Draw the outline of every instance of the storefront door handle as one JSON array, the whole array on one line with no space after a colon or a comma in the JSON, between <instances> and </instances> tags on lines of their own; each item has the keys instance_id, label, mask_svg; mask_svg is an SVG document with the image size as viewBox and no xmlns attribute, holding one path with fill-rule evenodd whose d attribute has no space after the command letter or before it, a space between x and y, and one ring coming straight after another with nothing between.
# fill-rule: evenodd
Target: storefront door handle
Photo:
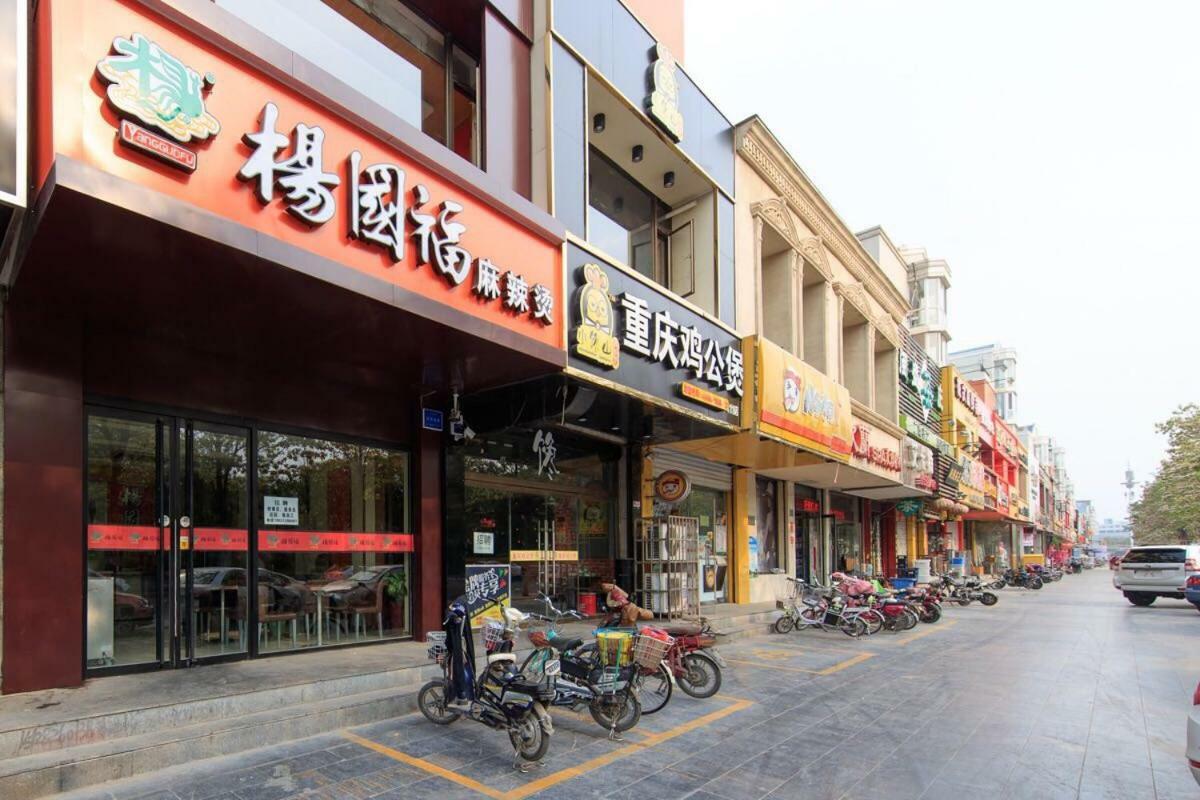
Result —
<instances>
[{"instance_id":1,"label":"storefront door handle","mask_svg":"<svg viewBox=\"0 0 1200 800\"><path fill-rule=\"evenodd\" d=\"M171 518L167 515L163 515L160 519L160 527L165 528L170 527L171 523Z\"/></svg>"},{"instance_id":2,"label":"storefront door handle","mask_svg":"<svg viewBox=\"0 0 1200 800\"><path fill-rule=\"evenodd\" d=\"M191 521L190 517L185 515L179 518L179 524L181 528L191 528Z\"/></svg>"}]
</instances>

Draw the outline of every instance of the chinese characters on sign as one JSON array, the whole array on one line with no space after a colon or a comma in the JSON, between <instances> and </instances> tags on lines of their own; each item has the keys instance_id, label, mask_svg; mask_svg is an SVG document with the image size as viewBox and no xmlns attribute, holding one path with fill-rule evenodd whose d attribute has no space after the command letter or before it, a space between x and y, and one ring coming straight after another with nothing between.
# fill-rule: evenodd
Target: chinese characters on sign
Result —
<instances>
[{"instance_id":1,"label":"chinese characters on sign","mask_svg":"<svg viewBox=\"0 0 1200 800\"><path fill-rule=\"evenodd\" d=\"M537 457L537 468L539 477L544 473L548 479L553 480L557 475L559 471L556 465L557 450L552 433L539 428L535 435L532 448Z\"/></svg>"},{"instance_id":2,"label":"chinese characters on sign","mask_svg":"<svg viewBox=\"0 0 1200 800\"><path fill-rule=\"evenodd\" d=\"M870 464L890 472L901 472L901 463L899 451L888 447L878 446L872 441L873 437L878 435L871 427L861 424L856 424L853 430L852 447L851 454L853 458L864 460Z\"/></svg>"},{"instance_id":3,"label":"chinese characters on sign","mask_svg":"<svg viewBox=\"0 0 1200 800\"><path fill-rule=\"evenodd\" d=\"M549 326L553 323L554 293L540 282L530 286L524 276L512 270L503 270L487 258L474 258L461 242L468 227L456 218L466 207L453 199L441 200L434 211L425 209L432 203L428 187L419 183L411 188L411 207L406 207L406 174L404 168L392 163L364 164L362 154L355 149L347 158L349 181L347 200L349 236L365 244L382 248L394 264L406 259L406 219L412 229L408 236L414 241L416 267L429 266L454 289L467 282L475 270L468 289L481 303L499 302L506 311ZM238 179L252 184L258 200L265 205L274 201L277 189L282 195L287 212L312 227L326 224L336 215L337 201L335 194L343 179L324 168L324 129L299 122L289 137L276 130L280 109L268 101L261 110L259 130L242 136L251 153L238 172ZM280 152L288 155L277 161Z\"/></svg>"},{"instance_id":4,"label":"chinese characters on sign","mask_svg":"<svg viewBox=\"0 0 1200 800\"><path fill-rule=\"evenodd\" d=\"M479 617L502 618L502 609L508 606L510 600L509 573L510 569L508 565L480 565L468 564L465 569L465 584L464 599L466 607L472 619ZM497 603L485 608L491 602Z\"/></svg>"},{"instance_id":5,"label":"chinese characters on sign","mask_svg":"<svg viewBox=\"0 0 1200 800\"><path fill-rule=\"evenodd\" d=\"M694 325L687 325L673 318L669 309L652 308L644 296L626 290L615 296L608 293L609 277L600 265L589 263L581 268L584 284L580 291L580 323L575 332L575 354L602 366L615 369L620 365L620 350L628 351L670 369L687 369L696 379L741 398L744 388L744 369L742 353L737 342L724 347L714 339L703 336Z\"/></svg>"}]
</instances>

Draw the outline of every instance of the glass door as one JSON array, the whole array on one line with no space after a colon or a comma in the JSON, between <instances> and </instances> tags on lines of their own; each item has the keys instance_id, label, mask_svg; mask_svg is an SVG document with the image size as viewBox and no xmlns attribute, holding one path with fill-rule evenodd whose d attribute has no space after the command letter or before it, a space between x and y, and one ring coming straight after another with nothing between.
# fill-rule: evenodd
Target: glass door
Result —
<instances>
[{"instance_id":1,"label":"glass door","mask_svg":"<svg viewBox=\"0 0 1200 800\"><path fill-rule=\"evenodd\" d=\"M171 417L109 411L89 413L87 425L87 472L85 537L87 554L86 666L90 669L186 666L204 658L245 655L251 626L247 589L248 541L248 431Z\"/></svg>"},{"instance_id":2,"label":"glass door","mask_svg":"<svg viewBox=\"0 0 1200 800\"><path fill-rule=\"evenodd\" d=\"M251 606L255 604L262 610L262 596L271 590L260 572L256 586L249 578L249 452L249 433L246 429L185 420L176 424L177 494L174 550L177 560L179 659L185 663L209 658L247 653L249 640L258 627L251 627Z\"/></svg>"}]
</instances>

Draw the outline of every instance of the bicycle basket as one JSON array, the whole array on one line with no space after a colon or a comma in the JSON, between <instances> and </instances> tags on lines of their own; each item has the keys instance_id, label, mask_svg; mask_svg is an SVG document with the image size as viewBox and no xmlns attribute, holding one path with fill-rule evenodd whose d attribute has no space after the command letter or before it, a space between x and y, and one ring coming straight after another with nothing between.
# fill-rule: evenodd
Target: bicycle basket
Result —
<instances>
[{"instance_id":1,"label":"bicycle basket","mask_svg":"<svg viewBox=\"0 0 1200 800\"><path fill-rule=\"evenodd\" d=\"M634 662L641 667L654 668L665 658L670 648L674 643L674 639L664 634L657 636L646 634L639 634L635 639L632 653Z\"/></svg>"},{"instance_id":2,"label":"bicycle basket","mask_svg":"<svg viewBox=\"0 0 1200 800\"><path fill-rule=\"evenodd\" d=\"M629 665L632 661L633 637L630 633L610 631L602 631L597 634L597 647L600 665L607 667L621 667Z\"/></svg>"},{"instance_id":3,"label":"bicycle basket","mask_svg":"<svg viewBox=\"0 0 1200 800\"><path fill-rule=\"evenodd\" d=\"M448 653L448 649L445 644L439 643L435 643L427 649L427 655L430 660L434 661L440 665L444 660Z\"/></svg>"},{"instance_id":4,"label":"bicycle basket","mask_svg":"<svg viewBox=\"0 0 1200 800\"><path fill-rule=\"evenodd\" d=\"M481 633L486 652L491 652L498 648L502 642L504 637L505 627L504 623L498 620L490 619L485 621L481 628Z\"/></svg>"}]
</instances>

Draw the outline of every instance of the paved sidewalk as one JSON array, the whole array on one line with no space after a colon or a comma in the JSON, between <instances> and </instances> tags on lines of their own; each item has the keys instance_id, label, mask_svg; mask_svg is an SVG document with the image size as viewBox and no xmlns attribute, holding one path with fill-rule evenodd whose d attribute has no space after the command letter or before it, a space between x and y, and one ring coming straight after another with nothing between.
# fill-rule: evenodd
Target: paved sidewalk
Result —
<instances>
[{"instance_id":1,"label":"paved sidewalk","mask_svg":"<svg viewBox=\"0 0 1200 800\"><path fill-rule=\"evenodd\" d=\"M556 712L556 731L546 764L526 775L513 770L511 750L503 734L465 721L440 729L416 715L164 771L64 797L184 800L278 800L282 798L562 798L762 798L913 798L1111 798L1115 800L1194 800L1200 793L1183 760L1186 711L1200 673L1200 614L1184 602L1162 601L1147 609L1131 608L1112 587L1108 570L1092 570L1036 592L1006 588L997 607L948 607L942 624L856 641L835 633L805 632L747 639L721 649L730 662L720 694L704 702L678 693L663 712L646 718L623 742L610 742L589 717Z\"/></svg>"}]
</instances>

